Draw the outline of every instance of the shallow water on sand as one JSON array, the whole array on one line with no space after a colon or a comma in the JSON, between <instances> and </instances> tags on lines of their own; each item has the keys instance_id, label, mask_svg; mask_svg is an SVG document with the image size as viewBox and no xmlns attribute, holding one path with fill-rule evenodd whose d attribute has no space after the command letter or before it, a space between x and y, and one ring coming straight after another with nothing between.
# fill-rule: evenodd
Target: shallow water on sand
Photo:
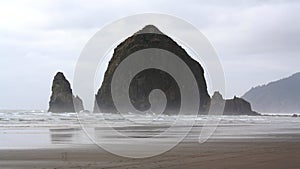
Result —
<instances>
[{"instance_id":1,"label":"shallow water on sand","mask_svg":"<svg viewBox=\"0 0 300 169\"><path fill-rule=\"evenodd\" d=\"M124 116L112 114L103 114L81 113L78 120L78 113L51 113L43 111L25 111L15 110L17 111L0 110L0 149L23 149L61 147L71 147L91 145L94 144L83 129L81 123L85 123L85 130L90 130L89 134L97 134L106 133L105 137L100 137L113 144L120 144L126 142L126 140L122 140L114 135L110 135L110 128L103 124L108 124L119 132L129 137L136 137L140 138L157 137L171 138L184 133L185 126L195 122L191 131L184 140L187 142L198 142L199 135L204 124L211 128L217 127L213 134L208 141L223 141L227 139L248 140L252 139L256 141L260 139L270 138L275 141L300 141L300 118L285 116L200 116L194 118L189 115L181 117L180 121L175 127L176 130L170 135L159 135L175 123L173 123L177 116L163 116L155 117L151 115L134 115L130 114Z\"/></svg>"}]
</instances>

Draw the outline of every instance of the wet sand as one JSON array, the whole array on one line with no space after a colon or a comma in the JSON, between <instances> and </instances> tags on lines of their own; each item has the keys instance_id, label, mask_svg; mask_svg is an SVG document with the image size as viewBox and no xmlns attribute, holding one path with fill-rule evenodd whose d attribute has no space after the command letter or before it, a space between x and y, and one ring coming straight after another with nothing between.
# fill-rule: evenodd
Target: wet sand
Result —
<instances>
[{"instance_id":1,"label":"wet sand","mask_svg":"<svg viewBox=\"0 0 300 169\"><path fill-rule=\"evenodd\" d=\"M7 150L0 150L0 168L49 168L63 169L64 168L89 168L93 169L100 168L111 168L115 169L124 168L137 168L152 169L157 168L178 169L189 168L219 169L276 169L300 169L300 144L299 140L275 141L271 139L249 140L228 140L211 141L201 144L193 142L184 142L180 144L175 148L161 155L155 157L143 159L133 159L125 158L113 155L103 150L96 146L90 145L84 147L62 148L31 149Z\"/></svg>"}]
</instances>

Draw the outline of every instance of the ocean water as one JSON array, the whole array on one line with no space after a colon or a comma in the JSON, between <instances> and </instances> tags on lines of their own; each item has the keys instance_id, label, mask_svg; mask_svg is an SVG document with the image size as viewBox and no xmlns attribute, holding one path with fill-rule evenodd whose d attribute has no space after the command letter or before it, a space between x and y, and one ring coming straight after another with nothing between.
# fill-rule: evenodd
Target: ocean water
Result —
<instances>
[{"instance_id":1,"label":"ocean water","mask_svg":"<svg viewBox=\"0 0 300 169\"><path fill-rule=\"evenodd\" d=\"M174 137L185 134L188 127L192 125L191 129L188 133L183 142L198 142L200 133L203 131L203 127L212 128L213 132L207 141L224 141L228 140L245 141L261 141L265 140L280 141L296 141L300 142L300 117L282 116L208 116L202 115L195 117L187 115L179 118L175 116L133 115L135 114L121 115L111 114L107 113L103 114L83 113L51 113L39 110L0 110L0 149L21 149L58 147L62 147L66 146L70 147L93 145L95 136L103 135L100 138L112 144L122 144L127 141L122 138L112 134L112 130L118 131L123 136L130 138L149 138L154 137L157 139L168 138L172 139ZM172 133L165 134L164 132L171 127L173 127Z\"/></svg>"}]
</instances>

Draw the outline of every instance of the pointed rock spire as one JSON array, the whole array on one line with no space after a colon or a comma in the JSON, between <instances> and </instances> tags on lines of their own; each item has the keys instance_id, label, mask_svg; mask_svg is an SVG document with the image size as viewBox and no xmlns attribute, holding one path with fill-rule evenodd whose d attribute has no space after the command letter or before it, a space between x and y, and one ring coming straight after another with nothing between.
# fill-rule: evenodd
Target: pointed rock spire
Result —
<instances>
[{"instance_id":1,"label":"pointed rock spire","mask_svg":"<svg viewBox=\"0 0 300 169\"><path fill-rule=\"evenodd\" d=\"M62 72L58 72L55 76L53 80L52 89L52 94L50 98L49 107L49 112L75 112L75 105L77 110L83 110L83 106L82 101L78 96L74 97L70 84ZM74 99L74 103L73 101Z\"/></svg>"},{"instance_id":2,"label":"pointed rock spire","mask_svg":"<svg viewBox=\"0 0 300 169\"><path fill-rule=\"evenodd\" d=\"M151 25L147 25L137 32L135 34L151 33L156 34L163 34L156 26L149 24Z\"/></svg>"}]
</instances>

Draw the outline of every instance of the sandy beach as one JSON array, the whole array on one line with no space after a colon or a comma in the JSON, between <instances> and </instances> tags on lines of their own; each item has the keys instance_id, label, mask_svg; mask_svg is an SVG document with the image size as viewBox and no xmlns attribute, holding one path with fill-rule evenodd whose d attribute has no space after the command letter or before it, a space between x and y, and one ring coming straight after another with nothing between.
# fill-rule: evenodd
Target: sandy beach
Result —
<instances>
[{"instance_id":1,"label":"sandy beach","mask_svg":"<svg viewBox=\"0 0 300 169\"><path fill-rule=\"evenodd\" d=\"M198 168L211 169L252 169L256 168L271 169L298 169L300 166L300 143L292 141L279 142L275 142L271 140L254 140L250 141L232 140L232 142L228 141L224 142L222 141L214 142L208 142L203 144L193 143L182 143L174 149L163 154L155 157L143 159L132 159L120 157L111 154L94 146L77 148L47 149L8 150L0 150L0 168L54 168L58 169L67 168L73 169L86 168L129 168L143 168L147 169L162 168L175 169L190 168L200 169Z\"/></svg>"},{"instance_id":2,"label":"sandy beach","mask_svg":"<svg viewBox=\"0 0 300 169\"><path fill-rule=\"evenodd\" d=\"M184 168L189 169L197 169L201 168L206 169L300 169L300 136L299 132L300 128L300 118L269 116L224 116L220 117L206 116L202 116L198 118L194 126L185 139L174 148L164 153L154 157L137 159L121 157L110 153L93 143L82 129L78 122L76 114L46 114L42 112L28 113L11 113L8 119L4 114L0 122L0 169L14 169L21 168L30 169L34 168L41 169L78 169L82 168L93 169L103 168L116 169L135 169L139 168L148 169L180 169ZM116 129L131 135L140 136L149 136L157 134L158 126L144 127L129 127L130 124L116 116L109 115L111 123L120 126ZM201 144L198 141L203 124L210 121L215 121L215 119L220 119L217 129L207 141ZM132 151L122 139L108 135L105 139L113 145L122 145L125 151ZM106 128L102 126L103 122L96 122L92 115L86 115L86 120L96 126L93 130L94 132L106 130ZM181 134L181 127L178 125L178 132L172 133L176 135L164 135L165 139ZM164 117L161 123L165 123L175 117ZM166 126L160 126L163 131Z\"/></svg>"}]
</instances>

